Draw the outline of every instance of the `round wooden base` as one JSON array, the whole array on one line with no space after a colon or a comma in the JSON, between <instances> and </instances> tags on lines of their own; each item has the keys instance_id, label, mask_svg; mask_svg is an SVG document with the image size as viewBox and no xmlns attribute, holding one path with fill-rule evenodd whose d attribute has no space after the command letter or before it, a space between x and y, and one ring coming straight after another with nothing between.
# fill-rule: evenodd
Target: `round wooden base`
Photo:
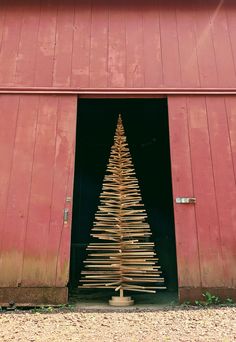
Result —
<instances>
[{"instance_id":1,"label":"round wooden base","mask_svg":"<svg viewBox=\"0 0 236 342\"><path fill-rule=\"evenodd\" d=\"M126 306L130 306L134 304L134 300L131 299L131 297L114 296L113 295L111 300L109 300L109 304L112 306L121 306L119 307Z\"/></svg>"}]
</instances>

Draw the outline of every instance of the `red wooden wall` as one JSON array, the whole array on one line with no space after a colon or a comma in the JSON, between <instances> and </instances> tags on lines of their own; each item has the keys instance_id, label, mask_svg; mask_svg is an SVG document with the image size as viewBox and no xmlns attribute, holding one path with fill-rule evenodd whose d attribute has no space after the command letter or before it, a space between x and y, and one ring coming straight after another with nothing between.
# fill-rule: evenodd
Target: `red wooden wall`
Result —
<instances>
[{"instance_id":1,"label":"red wooden wall","mask_svg":"<svg viewBox=\"0 0 236 342\"><path fill-rule=\"evenodd\" d=\"M236 289L236 205L236 177L235 173L236 167L236 96L189 96L169 97L169 112L173 189L174 198L179 197L196 197L196 204L175 204L175 220L177 256L180 293L182 287L183 297L190 299L196 295L193 290L185 292L186 288L196 288L201 295L203 288L212 288L213 293L219 288ZM233 295L233 291L226 291L228 296Z\"/></svg>"},{"instance_id":2,"label":"red wooden wall","mask_svg":"<svg viewBox=\"0 0 236 342\"><path fill-rule=\"evenodd\" d=\"M34 0L1 0L0 13L0 86L12 86L75 87L91 88L110 87L147 87L236 87L236 6L234 0L219 1L215 0L112 0Z\"/></svg>"},{"instance_id":3,"label":"red wooden wall","mask_svg":"<svg viewBox=\"0 0 236 342\"><path fill-rule=\"evenodd\" d=\"M71 203L66 203L66 196L72 196L75 135L76 103L76 97L71 96L63 97L57 96L19 95L0 95L0 153L1 157L0 180L0 269L0 287L25 287L32 286L43 287L47 286L56 287L62 287L66 285L68 280L68 273L70 238L70 223L63 226L63 210L67 207L71 209Z\"/></svg>"}]
</instances>

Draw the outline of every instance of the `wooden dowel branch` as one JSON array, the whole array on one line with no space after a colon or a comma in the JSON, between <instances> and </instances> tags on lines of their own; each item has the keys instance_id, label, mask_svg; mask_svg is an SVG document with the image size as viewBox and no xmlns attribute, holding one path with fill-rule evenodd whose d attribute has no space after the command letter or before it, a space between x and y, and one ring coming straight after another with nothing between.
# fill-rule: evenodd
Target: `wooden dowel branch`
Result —
<instances>
[{"instance_id":1,"label":"wooden dowel branch","mask_svg":"<svg viewBox=\"0 0 236 342\"><path fill-rule=\"evenodd\" d=\"M157 289L164 289L164 279L160 277L160 266L157 266L157 261L154 243L147 240L151 237L151 230L147 220L147 216L145 208L141 201L141 195L128 146L121 117L119 115L116 131L107 169L107 173L104 178L98 211L95 216L95 221L92 230L91 236L104 242L93 242L88 245L87 249L89 253L87 258L84 262L86 267L81 273L81 278L79 287L88 288L111 288L120 292L120 301L123 302L128 297L124 297L124 290L129 291L153 293Z\"/></svg>"}]
</instances>

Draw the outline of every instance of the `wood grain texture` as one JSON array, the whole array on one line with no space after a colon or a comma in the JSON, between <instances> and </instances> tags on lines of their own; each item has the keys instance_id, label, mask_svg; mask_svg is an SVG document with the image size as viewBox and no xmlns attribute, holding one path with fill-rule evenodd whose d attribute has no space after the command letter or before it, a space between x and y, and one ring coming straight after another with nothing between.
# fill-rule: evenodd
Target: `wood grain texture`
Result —
<instances>
[{"instance_id":1,"label":"wood grain texture","mask_svg":"<svg viewBox=\"0 0 236 342\"><path fill-rule=\"evenodd\" d=\"M6 280L8 281L8 272L4 275L2 268L4 260L4 255L7 251L7 247L4 243L4 236L8 234L9 227L6 226L7 204L8 194L10 185L11 173L14 151L15 141L16 135L17 123L19 104L19 96L9 96L0 96L0 106L1 110L0 121L1 132L0 137L0 147L1 159L5 161L1 163L0 182L0 214L2 218L0 225L0 269L1 273L0 282L1 286L5 286Z\"/></svg>"},{"instance_id":2,"label":"wood grain texture","mask_svg":"<svg viewBox=\"0 0 236 342\"><path fill-rule=\"evenodd\" d=\"M3 246L7 246L5 250L3 247L2 255L1 274L4 274L4 285L10 287L19 286L21 283L21 275L23 260L25 239L27 222L30 191L32 171L34 150L34 144L36 131L38 112L38 96L22 96L20 99L14 147L14 151L10 176L8 195L6 198L7 205L5 219L5 232L2 236Z\"/></svg>"},{"instance_id":3,"label":"wood grain texture","mask_svg":"<svg viewBox=\"0 0 236 342\"><path fill-rule=\"evenodd\" d=\"M236 41L235 37L236 27L236 19L235 21L236 15L236 6L233 5L235 4L231 2L231 7L230 5L230 1L227 1L227 2L224 8L227 22L229 37L230 42L233 56L234 68L235 72L236 70Z\"/></svg>"},{"instance_id":4,"label":"wood grain texture","mask_svg":"<svg viewBox=\"0 0 236 342\"><path fill-rule=\"evenodd\" d=\"M197 0L194 5L196 14L195 18L196 46L198 59L200 82L201 87L216 87L220 86L218 82L218 71L216 63L215 55L214 46L211 29L211 24L209 20L209 6L207 2L201 0ZM200 7L201 8L200 13L197 13L197 9ZM214 11L214 5L211 11Z\"/></svg>"},{"instance_id":5,"label":"wood grain texture","mask_svg":"<svg viewBox=\"0 0 236 342\"><path fill-rule=\"evenodd\" d=\"M108 87L122 88L127 87L141 88L160 87L236 87L236 38L235 29L236 5L229 1L198 0L191 2L184 0L174 0L118 1L96 0L85 1L71 0L67 1L45 0L40 5L40 0L25 2L23 7L19 1L11 0L0 8L0 86L19 85L25 86L30 85L40 86L101 88Z\"/></svg>"},{"instance_id":6,"label":"wood grain texture","mask_svg":"<svg viewBox=\"0 0 236 342\"><path fill-rule=\"evenodd\" d=\"M90 69L90 64L91 30L91 19L92 14L91 1L81 2L80 6L75 6L74 32L74 38L72 60L72 65L71 86L74 87L78 86L83 87L89 87Z\"/></svg>"},{"instance_id":7,"label":"wood grain texture","mask_svg":"<svg viewBox=\"0 0 236 342\"><path fill-rule=\"evenodd\" d=\"M54 175L55 141L57 125L58 98L49 96L40 99L38 114L38 119L36 132L34 156L34 162L32 172L31 188L28 213L27 228L24 250L24 255L22 277L22 285L27 286L35 282L40 285L44 284L46 280L46 275L45 262L47 242L48 232L50 224L52 192Z\"/></svg>"},{"instance_id":8,"label":"wood grain texture","mask_svg":"<svg viewBox=\"0 0 236 342\"><path fill-rule=\"evenodd\" d=\"M196 218L198 234L200 264L202 283L202 287L215 286L224 286L225 279L224 278L220 237L219 229L219 223L218 210L216 200L216 193L213 170L212 155L209 132L208 116L205 99L204 97L188 97L188 110L189 126L190 148L192 168L193 172L194 194L197 199L196 210ZM216 134L214 128L211 134Z\"/></svg>"},{"instance_id":9,"label":"wood grain texture","mask_svg":"<svg viewBox=\"0 0 236 342\"><path fill-rule=\"evenodd\" d=\"M125 20L126 34L126 87L144 87L145 82L144 77L144 66L143 33L143 24L142 11L139 5L134 7L132 3L127 3L126 6Z\"/></svg>"},{"instance_id":10,"label":"wood grain texture","mask_svg":"<svg viewBox=\"0 0 236 342\"><path fill-rule=\"evenodd\" d=\"M221 257L223 263L224 269L223 279L227 287L234 287L236 278L236 271L235 267L236 255L236 231L234 223L236 219L236 209L234 204L236 201L236 193L235 178L229 129L225 100L223 97L208 97L206 101L208 117L209 131L214 179L217 206L220 228L220 232L218 233L215 226L214 232L218 241L216 247L221 253L220 257Z\"/></svg>"},{"instance_id":11,"label":"wood grain texture","mask_svg":"<svg viewBox=\"0 0 236 342\"><path fill-rule=\"evenodd\" d=\"M60 279L59 286L66 286L68 279L68 274L71 219L64 228L63 221L63 211L66 204L71 211L71 203L66 203L66 196L72 197L74 155L76 118L76 108L77 98L73 96L66 97L54 96L37 96L33 95L11 96L5 95L0 97L0 108L1 112L0 121L1 126L0 137L0 151L4 162L1 167L0 178L1 191L0 196L0 213L2 218L0 226L0 270L1 274L0 283L2 287L35 286L57 286L57 278Z\"/></svg>"},{"instance_id":12,"label":"wood grain texture","mask_svg":"<svg viewBox=\"0 0 236 342\"><path fill-rule=\"evenodd\" d=\"M233 162L232 170L228 170L227 172L232 172L233 170L234 180L234 184L230 190L230 192L235 191L236 177L236 97L226 97L225 100L226 107L227 119L229 134L229 141L230 145L229 148L231 152L232 156L232 164ZM236 236L236 231L234 221L230 221L230 227L224 232L227 234L231 235L231 243L229 240L229 243L233 245L231 245L232 250L230 249L231 256L234 263L235 263L236 257L236 250L235 246ZM235 266L232 271L231 282L233 285L233 287L236 287L236 283ZM235 207L232 203L232 207L227 209L230 210L230 216L231 218ZM226 246L223 248L227 248ZM225 218L228 219L228 217Z\"/></svg>"},{"instance_id":13,"label":"wood grain texture","mask_svg":"<svg viewBox=\"0 0 236 342\"><path fill-rule=\"evenodd\" d=\"M54 61L55 61L54 57L56 36L57 25L58 7L55 5L53 0L45 0L41 9L39 24L37 44L35 59L35 67L34 82L34 86L47 86L49 87L53 85L53 77Z\"/></svg>"},{"instance_id":14,"label":"wood grain texture","mask_svg":"<svg viewBox=\"0 0 236 342\"><path fill-rule=\"evenodd\" d=\"M75 11L73 1L69 1L66 3L62 0L60 0L58 3L57 24L56 29L54 61L53 80L53 86L70 86L72 58L73 45L74 39L74 21Z\"/></svg>"},{"instance_id":15,"label":"wood grain texture","mask_svg":"<svg viewBox=\"0 0 236 342\"><path fill-rule=\"evenodd\" d=\"M25 307L43 306L67 304L68 300L68 288L64 287L60 288L50 287L34 287L36 288L28 287L23 288L19 287L2 287L0 290L0 304L4 307L8 307L11 302L15 303L16 306Z\"/></svg>"},{"instance_id":16,"label":"wood grain texture","mask_svg":"<svg viewBox=\"0 0 236 342\"><path fill-rule=\"evenodd\" d=\"M25 84L26 86L30 86L34 85L34 80L36 56L37 46L38 36L39 25L41 8L40 2L32 4L31 0L24 1L24 11L20 37L15 70L15 77L14 84L18 85Z\"/></svg>"},{"instance_id":17,"label":"wood grain texture","mask_svg":"<svg viewBox=\"0 0 236 342\"><path fill-rule=\"evenodd\" d=\"M107 87L108 83L108 30L109 10L107 4L105 0L98 1L100 2L93 1L92 7L91 26L90 49L90 54L89 58L90 64L90 87L96 87L97 83L101 88Z\"/></svg>"},{"instance_id":18,"label":"wood grain texture","mask_svg":"<svg viewBox=\"0 0 236 342\"><path fill-rule=\"evenodd\" d=\"M230 28L227 21L227 7L224 6L224 1L220 1L215 3L215 10L209 9L209 21L211 25L212 38L214 47L216 64L217 66L218 82L219 86L224 87L232 87L236 85L235 62L232 48L232 44L230 34ZM235 30L233 33L235 34Z\"/></svg>"},{"instance_id":19,"label":"wood grain texture","mask_svg":"<svg viewBox=\"0 0 236 342\"><path fill-rule=\"evenodd\" d=\"M179 46L179 56L180 64L182 79L182 84L186 87L191 87L196 88L200 87L200 82L198 61L197 50L196 29L194 24L196 15L193 1L188 7L189 10L185 10L186 4L185 0L181 2L180 0L178 6L176 6L176 12L177 30Z\"/></svg>"},{"instance_id":20,"label":"wood grain texture","mask_svg":"<svg viewBox=\"0 0 236 342\"><path fill-rule=\"evenodd\" d=\"M7 6L6 3L6 1L4 0L1 2L0 15L0 47L2 46L2 42L4 29L6 13Z\"/></svg>"},{"instance_id":21,"label":"wood grain texture","mask_svg":"<svg viewBox=\"0 0 236 342\"><path fill-rule=\"evenodd\" d=\"M173 96L168 98L169 118L170 146L171 152L172 179L173 189L173 198L184 196L194 197L195 192L194 191L192 163L190 149L188 120L187 97L175 97ZM201 285L200 262L199 257L198 234L196 222L196 212L194 205L179 205L174 202L175 229L177 257L178 279L179 287L186 286L200 287Z\"/></svg>"},{"instance_id":22,"label":"wood grain texture","mask_svg":"<svg viewBox=\"0 0 236 342\"><path fill-rule=\"evenodd\" d=\"M114 4L110 7L109 14L109 26L108 49L108 87L119 87L124 88L126 85L126 40L125 17L125 9L124 0L117 6L114 1L110 4Z\"/></svg>"},{"instance_id":23,"label":"wood grain texture","mask_svg":"<svg viewBox=\"0 0 236 342\"><path fill-rule=\"evenodd\" d=\"M205 288L209 287L222 288L234 288L236 283L235 264L236 260L235 205L236 188L235 177L236 143L235 144L236 122L235 118L236 108L235 97L207 96L185 97L169 97L169 117L171 152L173 192L174 198L183 196L190 197L196 197L196 206L188 205L174 204L177 254L179 281L179 287Z\"/></svg>"},{"instance_id":24,"label":"wood grain texture","mask_svg":"<svg viewBox=\"0 0 236 342\"><path fill-rule=\"evenodd\" d=\"M57 259L55 279L55 286L64 286L68 283L69 277L70 250L71 236L72 213L73 201L74 168L75 156L75 142L77 111L77 96L71 96L69 97L64 97L60 98L59 106L60 106L58 126L59 137L57 159L57 174L55 192L64 190L64 200L63 207L69 210L69 218L67 223L64 222L57 245ZM57 219L61 220L61 207L63 205L58 203L58 197L56 193L54 193L54 202L57 209ZM52 228L52 242L56 238ZM61 177L63 172L64 175L63 182ZM59 230L54 223L55 229ZM49 245L49 250L51 250L50 243Z\"/></svg>"},{"instance_id":25,"label":"wood grain texture","mask_svg":"<svg viewBox=\"0 0 236 342\"><path fill-rule=\"evenodd\" d=\"M16 66L19 46L21 38L21 31L23 22L23 18L24 8L17 5L14 0L10 0L7 4L6 14L5 12L4 26L2 29L2 38L0 56L0 83L6 85L14 85L15 83ZM3 10L3 8L0 9Z\"/></svg>"},{"instance_id":26,"label":"wood grain texture","mask_svg":"<svg viewBox=\"0 0 236 342\"><path fill-rule=\"evenodd\" d=\"M168 87L173 87L182 86L181 75L180 55L179 50L179 45L177 29L176 14L176 9L177 5L175 0L171 0L167 2L164 0L160 0L160 26L162 58L162 65L163 73L164 85Z\"/></svg>"},{"instance_id":27,"label":"wood grain texture","mask_svg":"<svg viewBox=\"0 0 236 342\"><path fill-rule=\"evenodd\" d=\"M144 67L144 87L162 87L164 82L163 77L163 71L162 64L163 66L162 53L162 45L160 27L160 13L161 7L156 0L151 1L143 4L144 8L142 13L143 21L143 47L144 55L143 59ZM152 34L149 33L152 32Z\"/></svg>"}]
</instances>

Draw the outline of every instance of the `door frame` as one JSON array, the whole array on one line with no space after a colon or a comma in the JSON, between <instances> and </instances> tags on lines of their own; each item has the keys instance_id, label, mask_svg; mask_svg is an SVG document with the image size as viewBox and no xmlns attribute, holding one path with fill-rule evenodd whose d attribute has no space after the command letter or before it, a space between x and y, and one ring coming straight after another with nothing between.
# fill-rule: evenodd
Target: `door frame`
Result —
<instances>
[{"instance_id":1,"label":"door frame","mask_svg":"<svg viewBox=\"0 0 236 342\"><path fill-rule=\"evenodd\" d=\"M144 91L139 92L135 91L134 92L126 91L122 92L118 91L108 91L104 90L104 91L92 93L90 92L78 93L78 109L79 107L79 103L80 99L165 99L167 100L167 104L168 124L170 121L170 114L168 108L168 96L164 94L149 93ZM176 231L175 227L176 223L175 216L175 208L174 204L175 202L173 190L172 188L173 207L174 223L175 246L176 250L177 283L178 285L177 289L178 293L178 298L179 296L179 275L180 277L178 270L179 269L178 264L177 249L176 238ZM172 160L171 157L172 156L171 152L171 148L170 129L168 129L168 135L170 146L170 150L171 180L173 184ZM77 111L77 122L79 113ZM74 179L73 182L74 184Z\"/></svg>"}]
</instances>

